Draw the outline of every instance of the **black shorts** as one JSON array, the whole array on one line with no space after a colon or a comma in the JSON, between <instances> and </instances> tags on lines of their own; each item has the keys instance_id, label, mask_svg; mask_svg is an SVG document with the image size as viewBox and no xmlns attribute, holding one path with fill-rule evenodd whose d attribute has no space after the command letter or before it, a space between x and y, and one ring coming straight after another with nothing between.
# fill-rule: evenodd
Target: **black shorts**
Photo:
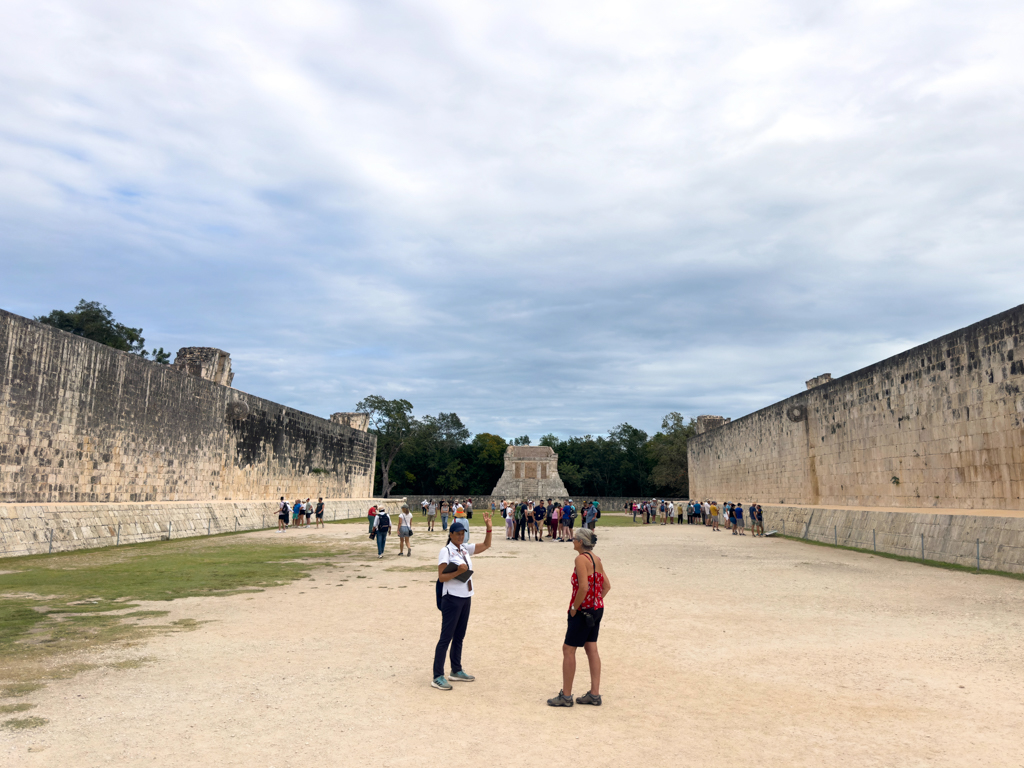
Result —
<instances>
[{"instance_id":1,"label":"black shorts","mask_svg":"<svg viewBox=\"0 0 1024 768\"><path fill-rule=\"evenodd\" d=\"M280 513L279 516L279 520L283 520L287 522L288 516L288 515L284 513Z\"/></svg>"},{"instance_id":2,"label":"black shorts","mask_svg":"<svg viewBox=\"0 0 1024 768\"><path fill-rule=\"evenodd\" d=\"M595 615L596 622L593 627L588 627L582 611L577 611L575 616L567 615L568 624L564 644L573 647L582 647L588 642L597 642L603 613L603 608L590 611Z\"/></svg>"},{"instance_id":3,"label":"black shorts","mask_svg":"<svg viewBox=\"0 0 1024 768\"><path fill-rule=\"evenodd\" d=\"M318 520L323 518L323 512L318 512L320 513L316 513L315 515Z\"/></svg>"}]
</instances>

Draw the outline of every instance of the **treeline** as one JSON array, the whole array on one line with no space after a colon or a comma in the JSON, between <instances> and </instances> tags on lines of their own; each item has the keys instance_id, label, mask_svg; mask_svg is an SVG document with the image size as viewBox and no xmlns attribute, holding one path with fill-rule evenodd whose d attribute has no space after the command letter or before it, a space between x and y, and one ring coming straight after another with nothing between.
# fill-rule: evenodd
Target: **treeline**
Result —
<instances>
[{"instance_id":1,"label":"treeline","mask_svg":"<svg viewBox=\"0 0 1024 768\"><path fill-rule=\"evenodd\" d=\"M439 493L489 495L503 472L507 445L531 445L531 438L526 435L509 440L485 432L473 436L455 412L413 419L411 402L371 396L358 403L355 410L370 413L370 431L378 436L375 494L416 496ZM686 448L688 439L695 434L695 420L686 421L675 411L663 418L661 430L652 436L624 422L604 436L584 436L561 440L551 434L541 437L538 444L552 447L559 456L559 473L570 494L582 496L688 496L688 482Z\"/></svg>"}]
</instances>

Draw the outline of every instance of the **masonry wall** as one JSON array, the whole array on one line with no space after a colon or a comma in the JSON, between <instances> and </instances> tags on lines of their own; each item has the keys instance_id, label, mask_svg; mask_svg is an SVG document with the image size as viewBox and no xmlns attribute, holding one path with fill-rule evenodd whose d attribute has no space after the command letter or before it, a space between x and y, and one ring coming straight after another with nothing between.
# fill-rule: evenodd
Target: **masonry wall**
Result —
<instances>
[{"instance_id":1,"label":"masonry wall","mask_svg":"<svg viewBox=\"0 0 1024 768\"><path fill-rule=\"evenodd\" d=\"M113 502L247 500L306 497L362 498L372 496L376 436L190 375L172 366L160 365L0 310L0 502Z\"/></svg>"},{"instance_id":2,"label":"masonry wall","mask_svg":"<svg viewBox=\"0 0 1024 768\"><path fill-rule=\"evenodd\" d=\"M691 494L694 498L782 504L1008 509L1024 509L1024 395L1024 306L1020 306L805 392L690 439L688 451Z\"/></svg>"},{"instance_id":3,"label":"masonry wall","mask_svg":"<svg viewBox=\"0 0 1024 768\"><path fill-rule=\"evenodd\" d=\"M0 557L36 554L210 535L227 532L277 528L277 505L273 500L262 501L188 501L151 503L59 504L36 505L24 504L0 504ZM325 498L325 518L327 522L355 517L364 518L370 506L385 506L396 520L402 499L339 499Z\"/></svg>"}]
</instances>

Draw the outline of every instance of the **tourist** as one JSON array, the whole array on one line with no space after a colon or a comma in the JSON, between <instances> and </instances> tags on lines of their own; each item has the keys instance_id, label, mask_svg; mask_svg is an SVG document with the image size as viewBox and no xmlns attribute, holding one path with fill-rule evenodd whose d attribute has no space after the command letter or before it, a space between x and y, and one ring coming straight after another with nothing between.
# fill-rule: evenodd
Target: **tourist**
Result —
<instances>
[{"instance_id":1,"label":"tourist","mask_svg":"<svg viewBox=\"0 0 1024 768\"><path fill-rule=\"evenodd\" d=\"M464 507L467 519L471 520L473 515L473 504L471 498L467 498Z\"/></svg>"},{"instance_id":2,"label":"tourist","mask_svg":"<svg viewBox=\"0 0 1024 768\"><path fill-rule=\"evenodd\" d=\"M324 513L324 507L323 498L319 496L315 511L316 522L314 527L321 528L326 527L323 521Z\"/></svg>"},{"instance_id":3,"label":"tourist","mask_svg":"<svg viewBox=\"0 0 1024 768\"><path fill-rule=\"evenodd\" d=\"M541 499L539 503L534 509L534 519L536 538L537 541L543 541L544 525L545 519L548 513L543 501Z\"/></svg>"},{"instance_id":4,"label":"tourist","mask_svg":"<svg viewBox=\"0 0 1024 768\"><path fill-rule=\"evenodd\" d=\"M429 503L428 500L425 499L421 502L422 516L426 516Z\"/></svg>"},{"instance_id":5,"label":"tourist","mask_svg":"<svg viewBox=\"0 0 1024 768\"><path fill-rule=\"evenodd\" d=\"M600 692L601 662L597 646L598 636L603 615L604 599L611 587L601 559L594 556L592 551L598 538L593 531L583 528L573 536L573 546L577 554L571 579L572 593L563 648L563 686L558 695L547 701L549 706L573 706L572 688L576 669L576 652L579 647L583 647L587 656L591 679L590 690L583 696L576 698L575 703L600 706L602 702ZM580 584L586 584L585 591L580 589Z\"/></svg>"},{"instance_id":6,"label":"tourist","mask_svg":"<svg viewBox=\"0 0 1024 768\"><path fill-rule=\"evenodd\" d=\"M308 496L303 505L304 527L309 528L310 522L313 512L313 506L309 497Z\"/></svg>"},{"instance_id":7,"label":"tourist","mask_svg":"<svg viewBox=\"0 0 1024 768\"><path fill-rule=\"evenodd\" d=\"M489 512L484 511L484 519L486 530L485 540L480 544L464 544L464 538L469 526L464 520L455 520L449 533L448 542L438 555L438 580L441 584L441 600L442 624L440 636L434 654L432 687L442 690L451 690L450 681L444 677L444 661L450 645L451 681L472 682L475 678L464 671L462 665L462 650L470 613L472 597L474 593L472 577L463 582L459 577L472 570L471 556L485 552L491 546L492 520ZM450 562L458 566L457 570L448 573L444 571Z\"/></svg>"},{"instance_id":8,"label":"tourist","mask_svg":"<svg viewBox=\"0 0 1024 768\"><path fill-rule=\"evenodd\" d=\"M382 505L377 511L372 526L370 536L371 539L376 538L378 554L378 559L382 559L387 536L391 527L391 522L389 514Z\"/></svg>"},{"instance_id":9,"label":"tourist","mask_svg":"<svg viewBox=\"0 0 1024 768\"><path fill-rule=\"evenodd\" d=\"M763 522L763 511L761 505L757 503L756 508L756 520L758 532L760 537L765 537Z\"/></svg>"},{"instance_id":10,"label":"tourist","mask_svg":"<svg viewBox=\"0 0 1024 768\"><path fill-rule=\"evenodd\" d=\"M568 509L568 515L563 515L563 519L565 522L564 542L571 542L573 535L573 530L577 514L577 510L574 504L573 505L571 499Z\"/></svg>"},{"instance_id":11,"label":"tourist","mask_svg":"<svg viewBox=\"0 0 1024 768\"><path fill-rule=\"evenodd\" d=\"M504 501L502 503L502 515L505 520L506 534L506 540L512 540L515 532L515 523L514 510L510 502Z\"/></svg>"},{"instance_id":12,"label":"tourist","mask_svg":"<svg viewBox=\"0 0 1024 768\"><path fill-rule=\"evenodd\" d=\"M667 507L664 500L661 500L658 507L658 511L661 521L660 525L667 525Z\"/></svg>"},{"instance_id":13,"label":"tourist","mask_svg":"<svg viewBox=\"0 0 1024 768\"><path fill-rule=\"evenodd\" d=\"M600 513L599 506L597 501L592 501L587 509L584 521L584 527L592 531L596 529L596 521Z\"/></svg>"},{"instance_id":14,"label":"tourist","mask_svg":"<svg viewBox=\"0 0 1024 768\"><path fill-rule=\"evenodd\" d=\"M377 512L377 507L372 505L369 509L367 514L368 518L368 525L369 533L373 533L373 528L374 522Z\"/></svg>"},{"instance_id":15,"label":"tourist","mask_svg":"<svg viewBox=\"0 0 1024 768\"><path fill-rule=\"evenodd\" d=\"M437 507L433 499L430 499L427 508L427 518L428 532L432 532L434 529L435 520L437 511Z\"/></svg>"},{"instance_id":16,"label":"tourist","mask_svg":"<svg viewBox=\"0 0 1024 768\"><path fill-rule=\"evenodd\" d=\"M698 503L698 509L700 513L701 518L704 525L708 525L708 520L710 511L710 507L708 501L706 500L702 503Z\"/></svg>"},{"instance_id":17,"label":"tourist","mask_svg":"<svg viewBox=\"0 0 1024 768\"><path fill-rule=\"evenodd\" d=\"M676 521L675 516L675 504L671 501L667 501L666 504L667 512L667 516L670 524L675 524Z\"/></svg>"},{"instance_id":18,"label":"tourist","mask_svg":"<svg viewBox=\"0 0 1024 768\"><path fill-rule=\"evenodd\" d=\"M526 505L522 501L514 505L513 510L514 524L515 522L514 533L514 540L518 541L525 540L525 524Z\"/></svg>"},{"instance_id":19,"label":"tourist","mask_svg":"<svg viewBox=\"0 0 1024 768\"><path fill-rule=\"evenodd\" d=\"M408 551L406 556L411 556L411 550L410 537L413 535L411 526L412 520L412 516L407 504L402 504L399 515L399 535L400 547L399 556L403 555L403 547L407 548Z\"/></svg>"},{"instance_id":20,"label":"tourist","mask_svg":"<svg viewBox=\"0 0 1024 768\"><path fill-rule=\"evenodd\" d=\"M441 515L442 525L442 531L444 532L448 530L449 504L448 502L442 499L440 511Z\"/></svg>"},{"instance_id":21,"label":"tourist","mask_svg":"<svg viewBox=\"0 0 1024 768\"><path fill-rule=\"evenodd\" d=\"M633 522L635 524L637 520L637 516L639 509L638 503L634 500L631 505L631 507Z\"/></svg>"},{"instance_id":22,"label":"tourist","mask_svg":"<svg viewBox=\"0 0 1024 768\"><path fill-rule=\"evenodd\" d=\"M549 541L555 540L558 536L560 527L561 509L560 503L556 501L552 504L549 499L547 523L549 527Z\"/></svg>"},{"instance_id":23,"label":"tourist","mask_svg":"<svg viewBox=\"0 0 1024 768\"><path fill-rule=\"evenodd\" d=\"M292 512L292 527L297 528L301 526L302 514L302 503L300 499L296 499L293 505Z\"/></svg>"},{"instance_id":24,"label":"tourist","mask_svg":"<svg viewBox=\"0 0 1024 768\"><path fill-rule=\"evenodd\" d=\"M283 496L280 499L278 511L278 529L280 532L284 532L288 526L289 507Z\"/></svg>"},{"instance_id":25,"label":"tourist","mask_svg":"<svg viewBox=\"0 0 1024 768\"><path fill-rule=\"evenodd\" d=\"M741 502L734 507L734 516L739 535L745 536L744 515L744 511Z\"/></svg>"},{"instance_id":26,"label":"tourist","mask_svg":"<svg viewBox=\"0 0 1024 768\"><path fill-rule=\"evenodd\" d=\"M712 530L716 532L719 531L719 509L716 503L712 501L709 504L709 517L711 521Z\"/></svg>"}]
</instances>

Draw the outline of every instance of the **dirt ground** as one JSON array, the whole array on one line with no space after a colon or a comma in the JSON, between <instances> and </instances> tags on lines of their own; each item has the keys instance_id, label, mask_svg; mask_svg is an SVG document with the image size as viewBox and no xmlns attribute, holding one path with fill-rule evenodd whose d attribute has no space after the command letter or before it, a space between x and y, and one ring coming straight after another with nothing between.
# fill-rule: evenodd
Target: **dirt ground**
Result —
<instances>
[{"instance_id":1,"label":"dirt ground","mask_svg":"<svg viewBox=\"0 0 1024 768\"><path fill-rule=\"evenodd\" d=\"M334 766L699 766L1024 766L1024 581L949 571L789 541L740 537L685 525L601 529L598 547L613 583L599 645L604 663L602 708L551 709L544 700L557 693L572 556L568 543L507 542L498 528L495 549L476 559L475 596L463 664L478 680L443 693L429 687L432 656L441 618L434 604L433 569L443 538L418 532L413 557L399 559L390 541L387 558L343 573L320 568L308 579L257 594L141 605L208 622L194 632L161 636L132 651L150 661L137 669L94 669L34 693L32 715L49 718L49 725L25 732L0 732L0 764L7 766L264 766L275 768ZM250 536L360 537L363 526L330 526L326 531L260 532ZM575 694L586 692L590 677L581 651Z\"/></svg>"}]
</instances>

